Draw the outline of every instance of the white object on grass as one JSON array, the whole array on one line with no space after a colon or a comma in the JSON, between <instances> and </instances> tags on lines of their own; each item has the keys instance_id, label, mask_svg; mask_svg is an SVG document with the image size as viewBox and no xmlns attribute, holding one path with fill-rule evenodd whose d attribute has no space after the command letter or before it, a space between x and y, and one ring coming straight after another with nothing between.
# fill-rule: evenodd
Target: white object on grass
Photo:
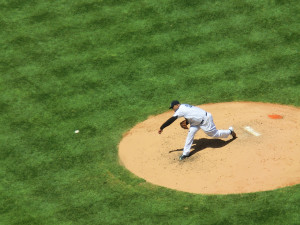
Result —
<instances>
[{"instance_id":1,"label":"white object on grass","mask_svg":"<svg viewBox=\"0 0 300 225\"><path fill-rule=\"evenodd\" d=\"M79 130L75 130L74 134L75 133L79 133Z\"/></svg>"}]
</instances>

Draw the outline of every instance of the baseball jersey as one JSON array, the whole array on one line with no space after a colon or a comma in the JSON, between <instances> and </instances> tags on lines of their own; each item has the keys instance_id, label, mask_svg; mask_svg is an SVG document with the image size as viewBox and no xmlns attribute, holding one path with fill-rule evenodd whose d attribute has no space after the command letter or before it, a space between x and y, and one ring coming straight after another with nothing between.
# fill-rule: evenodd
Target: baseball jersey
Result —
<instances>
[{"instance_id":1,"label":"baseball jersey","mask_svg":"<svg viewBox=\"0 0 300 225\"><path fill-rule=\"evenodd\" d=\"M206 115L206 111L198 107L187 104L181 104L180 106L174 114L173 117L183 117L187 119L191 125L197 125L199 124L205 119Z\"/></svg>"}]
</instances>

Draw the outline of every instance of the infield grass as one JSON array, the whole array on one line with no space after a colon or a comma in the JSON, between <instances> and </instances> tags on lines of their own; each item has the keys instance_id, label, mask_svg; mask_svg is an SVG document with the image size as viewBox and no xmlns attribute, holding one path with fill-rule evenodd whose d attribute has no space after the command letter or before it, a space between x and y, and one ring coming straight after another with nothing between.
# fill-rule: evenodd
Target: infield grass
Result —
<instances>
[{"instance_id":1,"label":"infield grass","mask_svg":"<svg viewBox=\"0 0 300 225\"><path fill-rule=\"evenodd\" d=\"M267 0L220 1L172 0L159 1L155 0L84 0L73 1L1 0L0 5L0 205L0 224L181 224L281 224L300 224L300 185L266 192L238 195L197 195L175 191L149 184L134 175L118 164L118 144L126 131L149 116L165 112L171 100L175 99L192 104L233 101L252 101L269 102L300 106L299 42L300 6L299 1ZM80 134L73 134L79 128Z\"/></svg>"}]
</instances>

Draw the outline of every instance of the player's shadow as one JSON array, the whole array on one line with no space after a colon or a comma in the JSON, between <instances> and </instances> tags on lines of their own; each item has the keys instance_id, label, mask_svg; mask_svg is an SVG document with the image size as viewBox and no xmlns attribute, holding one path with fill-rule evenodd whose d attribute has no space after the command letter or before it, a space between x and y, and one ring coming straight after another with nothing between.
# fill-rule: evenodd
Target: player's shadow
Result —
<instances>
[{"instance_id":1,"label":"player's shadow","mask_svg":"<svg viewBox=\"0 0 300 225\"><path fill-rule=\"evenodd\" d=\"M198 139L194 140L193 144L191 148L190 156L191 156L207 148L221 148L227 145L236 139L232 138L232 139L226 141L219 139L214 139L200 138L202 139ZM168 152L170 153L178 151L183 151L183 149L175 149L177 150L172 150Z\"/></svg>"}]
</instances>

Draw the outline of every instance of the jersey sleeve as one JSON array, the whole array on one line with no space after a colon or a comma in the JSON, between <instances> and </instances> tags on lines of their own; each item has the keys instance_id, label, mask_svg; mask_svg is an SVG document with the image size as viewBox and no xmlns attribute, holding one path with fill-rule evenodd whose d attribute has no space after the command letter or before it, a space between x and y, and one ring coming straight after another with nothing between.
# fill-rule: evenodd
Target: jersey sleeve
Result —
<instances>
[{"instance_id":1,"label":"jersey sleeve","mask_svg":"<svg viewBox=\"0 0 300 225\"><path fill-rule=\"evenodd\" d=\"M178 107L180 108L174 113L173 117L178 117L179 118L184 116L183 109L182 107Z\"/></svg>"}]
</instances>

